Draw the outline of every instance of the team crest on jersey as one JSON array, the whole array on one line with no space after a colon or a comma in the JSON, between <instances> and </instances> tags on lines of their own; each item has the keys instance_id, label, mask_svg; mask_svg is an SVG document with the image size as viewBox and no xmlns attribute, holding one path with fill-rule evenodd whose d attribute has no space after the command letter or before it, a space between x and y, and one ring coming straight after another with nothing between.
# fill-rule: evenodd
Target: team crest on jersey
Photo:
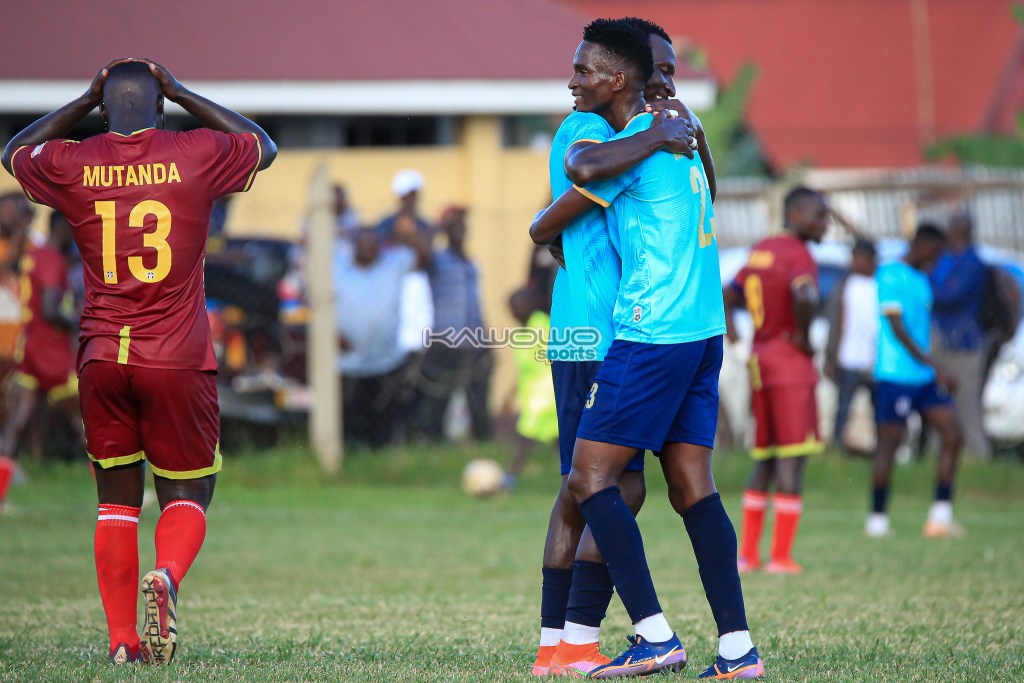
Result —
<instances>
[{"instance_id":1,"label":"team crest on jersey","mask_svg":"<svg viewBox=\"0 0 1024 683\"><path fill-rule=\"evenodd\" d=\"M633 318L634 322L640 322L642 318L642 314L643 312L641 307L638 305L633 308Z\"/></svg>"},{"instance_id":2,"label":"team crest on jersey","mask_svg":"<svg viewBox=\"0 0 1024 683\"><path fill-rule=\"evenodd\" d=\"M35 147L31 153L29 158L34 158L40 154L47 143L43 142Z\"/></svg>"}]
</instances>

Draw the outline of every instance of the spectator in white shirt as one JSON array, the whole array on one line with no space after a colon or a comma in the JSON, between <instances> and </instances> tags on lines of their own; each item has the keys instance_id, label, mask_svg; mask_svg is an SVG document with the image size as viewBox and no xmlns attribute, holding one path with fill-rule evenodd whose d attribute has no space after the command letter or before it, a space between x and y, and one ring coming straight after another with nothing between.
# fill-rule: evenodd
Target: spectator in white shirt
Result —
<instances>
[{"instance_id":1,"label":"spectator in white shirt","mask_svg":"<svg viewBox=\"0 0 1024 683\"><path fill-rule=\"evenodd\" d=\"M874 389L872 373L875 363L879 322L877 288L874 275L877 264L877 256L874 244L868 240L858 239L853 246L850 272L836 289L834 312L826 354L824 372L837 385L838 397L832 442L835 447L843 447L843 434L849 418L851 404L858 389L862 387L870 392Z\"/></svg>"}]
</instances>

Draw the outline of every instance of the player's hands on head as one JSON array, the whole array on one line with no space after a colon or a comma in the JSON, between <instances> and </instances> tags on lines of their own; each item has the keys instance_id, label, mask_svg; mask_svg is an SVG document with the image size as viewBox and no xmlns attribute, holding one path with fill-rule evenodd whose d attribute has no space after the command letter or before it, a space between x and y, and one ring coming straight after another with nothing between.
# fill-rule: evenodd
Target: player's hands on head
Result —
<instances>
[{"instance_id":1,"label":"player's hands on head","mask_svg":"<svg viewBox=\"0 0 1024 683\"><path fill-rule=\"evenodd\" d=\"M161 88L161 92L167 100L175 101L185 89L177 80L165 67L148 58L140 60L148 64L152 73L157 80Z\"/></svg>"},{"instance_id":2,"label":"player's hands on head","mask_svg":"<svg viewBox=\"0 0 1024 683\"><path fill-rule=\"evenodd\" d=\"M111 68L119 64L136 60L132 58L118 58L110 62L99 71L88 88L84 96L94 107L102 103L103 95L103 86L109 74Z\"/></svg>"},{"instance_id":3,"label":"player's hands on head","mask_svg":"<svg viewBox=\"0 0 1024 683\"><path fill-rule=\"evenodd\" d=\"M693 158L696 144L696 131L690 119L661 112L655 114L652 128L663 135L664 145L668 151L678 154L684 154L689 158Z\"/></svg>"}]
</instances>

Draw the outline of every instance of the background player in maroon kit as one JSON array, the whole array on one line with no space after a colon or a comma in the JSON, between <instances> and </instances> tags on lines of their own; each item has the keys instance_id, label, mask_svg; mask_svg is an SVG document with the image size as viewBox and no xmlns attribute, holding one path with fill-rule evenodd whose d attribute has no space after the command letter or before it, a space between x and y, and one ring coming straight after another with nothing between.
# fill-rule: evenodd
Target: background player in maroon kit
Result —
<instances>
[{"instance_id":1,"label":"background player in maroon kit","mask_svg":"<svg viewBox=\"0 0 1024 683\"><path fill-rule=\"evenodd\" d=\"M98 580L110 635L110 658L116 662L145 660L170 661L176 648L176 599L178 586L199 552L206 532L206 513L220 466L216 370L203 292L203 263L212 202L225 194L249 189L257 171L268 167L276 155L276 146L261 128L244 117L185 89L165 68L150 61L129 59L112 62L100 72L84 95L34 123L13 138L0 159L33 201L53 207L68 216L83 262L86 297L80 325L78 364L81 404L90 459L94 462L99 503L95 551ZM156 568L141 580L146 619L143 645L137 632L138 518L143 496L143 458L150 463L162 512L156 530ZM110 132L78 142L60 139L98 104ZM205 128L184 132L162 131L164 97L190 112Z\"/></svg>"},{"instance_id":2,"label":"background player in maroon kit","mask_svg":"<svg viewBox=\"0 0 1024 683\"><path fill-rule=\"evenodd\" d=\"M817 268L805 243L820 242L826 230L829 213L823 194L799 186L788 193L784 200L784 233L762 240L753 247L748 262L724 292L727 312L743 301L753 321L755 333L750 362L752 408L756 423L755 445L751 455L757 463L744 496L740 570L760 569L759 544L769 489L774 481L775 529L770 561L764 570L775 573L799 573L800 567L792 560L791 550L802 510L802 479L807 455L822 452L815 397L817 378L808 332L819 299ZM735 328L728 314L731 336Z\"/></svg>"},{"instance_id":3,"label":"background player in maroon kit","mask_svg":"<svg viewBox=\"0 0 1024 683\"><path fill-rule=\"evenodd\" d=\"M13 459L17 454L20 437L40 400L45 399L67 418L84 443L84 439L77 399L77 381L71 347L71 333L77 326L77 316L64 312L63 303L67 289L67 273L73 240L70 225L62 214L54 212L50 215L48 240L45 245L29 250L21 259L20 294L22 302L22 328L15 352L17 365L9 398L11 408L0 442L0 510L3 509L9 478L3 473L13 471Z\"/></svg>"}]
</instances>

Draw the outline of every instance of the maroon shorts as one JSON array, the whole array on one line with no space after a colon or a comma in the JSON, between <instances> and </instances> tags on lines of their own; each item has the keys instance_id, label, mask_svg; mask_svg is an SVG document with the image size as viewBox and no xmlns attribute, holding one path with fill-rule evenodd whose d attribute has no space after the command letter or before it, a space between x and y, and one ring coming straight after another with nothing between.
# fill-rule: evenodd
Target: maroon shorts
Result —
<instances>
[{"instance_id":1,"label":"maroon shorts","mask_svg":"<svg viewBox=\"0 0 1024 683\"><path fill-rule=\"evenodd\" d=\"M20 386L42 392L55 401L65 397L74 395L77 382L74 366L74 360L69 346L45 348L36 346L24 350L16 368L16 381Z\"/></svg>"},{"instance_id":2,"label":"maroon shorts","mask_svg":"<svg viewBox=\"0 0 1024 683\"><path fill-rule=\"evenodd\" d=\"M752 410L756 425L755 443L751 454L754 459L766 459L774 457L792 457L820 453L824 448L819 436L817 407L815 395L815 385L803 383L754 387L752 393Z\"/></svg>"},{"instance_id":3,"label":"maroon shorts","mask_svg":"<svg viewBox=\"0 0 1024 683\"><path fill-rule=\"evenodd\" d=\"M193 479L217 473L221 468L221 456L219 452L219 413L215 373L195 370L156 369L103 361L90 361L80 371L80 399L89 456L99 467L108 468L147 460L156 475L173 479Z\"/></svg>"}]
</instances>

